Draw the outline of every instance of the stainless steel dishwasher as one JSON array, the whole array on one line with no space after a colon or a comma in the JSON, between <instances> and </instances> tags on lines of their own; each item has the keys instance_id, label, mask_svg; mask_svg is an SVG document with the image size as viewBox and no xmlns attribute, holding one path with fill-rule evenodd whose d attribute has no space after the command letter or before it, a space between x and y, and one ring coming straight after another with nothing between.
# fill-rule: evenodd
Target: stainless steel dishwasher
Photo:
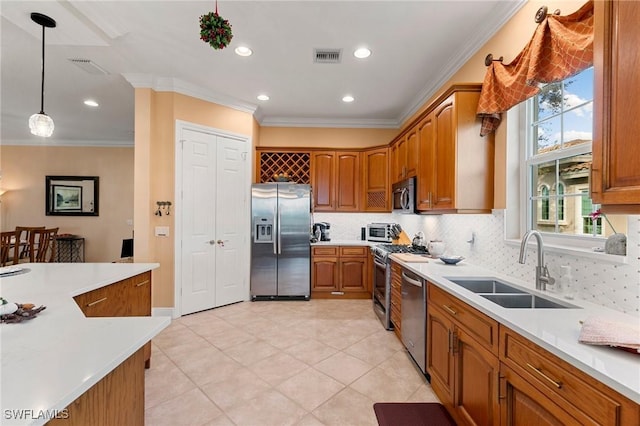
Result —
<instances>
[{"instance_id":1,"label":"stainless steel dishwasher","mask_svg":"<svg viewBox=\"0 0 640 426\"><path fill-rule=\"evenodd\" d=\"M403 343L416 363L425 375L426 373L426 288L424 279L415 274L403 269L402 276L401 328Z\"/></svg>"}]
</instances>

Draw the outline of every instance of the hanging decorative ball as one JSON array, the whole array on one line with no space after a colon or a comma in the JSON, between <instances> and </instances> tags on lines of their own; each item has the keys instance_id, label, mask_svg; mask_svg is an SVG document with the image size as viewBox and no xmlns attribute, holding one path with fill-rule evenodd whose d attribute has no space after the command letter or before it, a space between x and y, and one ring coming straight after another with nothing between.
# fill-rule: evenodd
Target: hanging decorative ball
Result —
<instances>
[{"instance_id":1,"label":"hanging decorative ball","mask_svg":"<svg viewBox=\"0 0 640 426\"><path fill-rule=\"evenodd\" d=\"M222 49L228 46L233 37L231 26L227 20L219 16L217 12L211 12L200 17L200 38L205 42L215 49Z\"/></svg>"}]
</instances>

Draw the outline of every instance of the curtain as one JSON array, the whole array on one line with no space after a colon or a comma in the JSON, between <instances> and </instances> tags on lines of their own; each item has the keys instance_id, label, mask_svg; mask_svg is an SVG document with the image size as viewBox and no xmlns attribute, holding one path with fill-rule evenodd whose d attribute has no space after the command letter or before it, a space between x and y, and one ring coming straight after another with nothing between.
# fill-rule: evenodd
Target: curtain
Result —
<instances>
[{"instance_id":1,"label":"curtain","mask_svg":"<svg viewBox=\"0 0 640 426\"><path fill-rule=\"evenodd\" d=\"M593 1L589 1L574 13L566 16L548 15L539 24L531 40L520 54L510 63L506 65L499 61L493 61L488 67L478 105L477 114L482 120L481 137L494 131L500 123L501 114L513 106L539 93L539 84L559 81L576 74L593 65Z\"/></svg>"}]
</instances>

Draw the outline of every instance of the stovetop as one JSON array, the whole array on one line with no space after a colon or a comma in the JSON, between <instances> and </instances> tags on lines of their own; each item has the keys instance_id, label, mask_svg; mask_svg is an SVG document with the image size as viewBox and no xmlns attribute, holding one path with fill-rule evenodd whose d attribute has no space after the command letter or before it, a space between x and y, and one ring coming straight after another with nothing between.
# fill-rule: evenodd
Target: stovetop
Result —
<instances>
[{"instance_id":1,"label":"stovetop","mask_svg":"<svg viewBox=\"0 0 640 426\"><path fill-rule=\"evenodd\" d=\"M387 254L392 253L405 253L424 254L428 254L428 250L423 246L406 245L390 244L379 244L374 247L380 252L383 252Z\"/></svg>"}]
</instances>

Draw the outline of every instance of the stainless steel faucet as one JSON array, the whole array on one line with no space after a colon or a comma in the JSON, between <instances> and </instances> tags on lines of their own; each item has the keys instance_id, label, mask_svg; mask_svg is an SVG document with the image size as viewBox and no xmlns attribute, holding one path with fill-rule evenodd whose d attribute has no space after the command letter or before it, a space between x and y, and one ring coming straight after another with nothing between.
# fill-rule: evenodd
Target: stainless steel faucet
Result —
<instances>
[{"instance_id":1,"label":"stainless steel faucet","mask_svg":"<svg viewBox=\"0 0 640 426\"><path fill-rule=\"evenodd\" d=\"M555 279L550 276L547 266L544 263L544 247L541 234L536 230L529 230L523 237L521 244L520 250L519 263L525 264L527 244L531 236L535 237L537 242L538 258L538 264L536 267L536 289L541 290L546 290L546 285L552 285L555 283Z\"/></svg>"}]
</instances>

